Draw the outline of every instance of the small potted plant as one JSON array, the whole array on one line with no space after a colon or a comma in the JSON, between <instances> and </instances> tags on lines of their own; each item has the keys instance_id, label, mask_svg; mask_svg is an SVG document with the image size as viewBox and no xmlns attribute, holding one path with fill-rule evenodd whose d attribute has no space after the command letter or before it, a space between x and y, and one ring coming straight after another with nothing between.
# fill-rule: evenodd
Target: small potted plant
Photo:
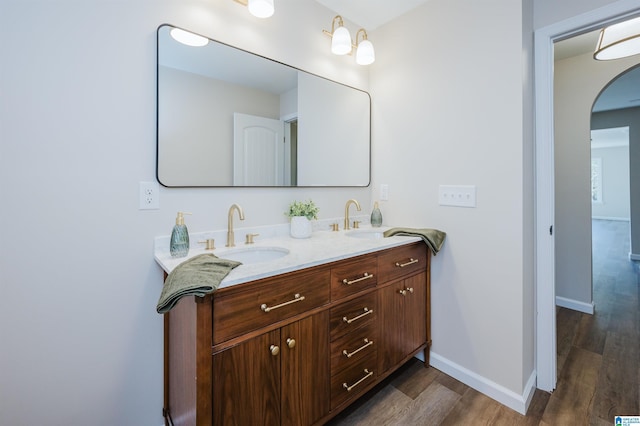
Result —
<instances>
[{"instance_id":1,"label":"small potted plant","mask_svg":"<svg viewBox=\"0 0 640 426\"><path fill-rule=\"evenodd\" d=\"M319 210L312 200L306 201L308 202L294 201L289 205L289 209L285 213L291 220L291 224L290 233L293 238L311 238L312 228L310 220L317 219Z\"/></svg>"}]
</instances>

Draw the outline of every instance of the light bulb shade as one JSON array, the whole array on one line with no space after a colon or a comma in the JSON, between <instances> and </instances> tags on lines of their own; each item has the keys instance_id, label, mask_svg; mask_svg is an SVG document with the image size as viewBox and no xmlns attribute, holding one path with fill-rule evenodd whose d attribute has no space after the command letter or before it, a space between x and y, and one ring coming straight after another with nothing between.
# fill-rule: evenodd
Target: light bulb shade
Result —
<instances>
[{"instance_id":1,"label":"light bulb shade","mask_svg":"<svg viewBox=\"0 0 640 426\"><path fill-rule=\"evenodd\" d=\"M640 17L639 17L607 27L601 30L600 35L594 56L594 59L601 60L609 60L622 58L634 55L640 53Z\"/></svg>"},{"instance_id":2,"label":"light bulb shade","mask_svg":"<svg viewBox=\"0 0 640 426\"><path fill-rule=\"evenodd\" d=\"M356 53L356 63L363 65L369 65L375 61L375 53L373 45L369 40L362 40L358 45Z\"/></svg>"},{"instance_id":3,"label":"light bulb shade","mask_svg":"<svg viewBox=\"0 0 640 426\"><path fill-rule=\"evenodd\" d=\"M259 18L266 18L271 17L274 13L274 0L248 0L248 9L251 14Z\"/></svg>"},{"instance_id":4,"label":"light bulb shade","mask_svg":"<svg viewBox=\"0 0 640 426\"><path fill-rule=\"evenodd\" d=\"M205 37L177 28L173 28L170 32L171 36L177 41L188 46L199 47L207 45L209 40Z\"/></svg>"},{"instance_id":5,"label":"light bulb shade","mask_svg":"<svg viewBox=\"0 0 640 426\"><path fill-rule=\"evenodd\" d=\"M348 30L344 26L340 26L333 31L332 37L331 50L333 54L340 55L344 55L350 53L352 49L351 38Z\"/></svg>"}]
</instances>

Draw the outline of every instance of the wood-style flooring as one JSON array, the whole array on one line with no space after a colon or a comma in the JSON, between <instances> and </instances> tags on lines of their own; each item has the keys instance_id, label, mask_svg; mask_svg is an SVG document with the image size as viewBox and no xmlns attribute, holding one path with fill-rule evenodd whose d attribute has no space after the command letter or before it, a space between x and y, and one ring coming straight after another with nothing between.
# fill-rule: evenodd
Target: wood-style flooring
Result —
<instances>
[{"instance_id":1,"label":"wood-style flooring","mask_svg":"<svg viewBox=\"0 0 640 426\"><path fill-rule=\"evenodd\" d=\"M595 426L614 425L614 415L640 415L640 315L639 284L640 270L638 262L629 261L629 222L593 220L593 271L595 314L589 315L563 308L557 308L557 352L558 378L556 391L550 394L537 389L526 416L521 415L432 367L426 369L416 358L330 422L330 426L368 425L529 425Z\"/></svg>"}]
</instances>

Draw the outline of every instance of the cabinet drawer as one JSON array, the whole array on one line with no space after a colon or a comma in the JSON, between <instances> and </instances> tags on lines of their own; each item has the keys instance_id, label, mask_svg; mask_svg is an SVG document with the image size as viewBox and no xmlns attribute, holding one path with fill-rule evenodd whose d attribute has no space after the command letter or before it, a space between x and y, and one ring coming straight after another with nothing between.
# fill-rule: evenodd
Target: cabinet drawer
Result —
<instances>
[{"instance_id":1,"label":"cabinet drawer","mask_svg":"<svg viewBox=\"0 0 640 426\"><path fill-rule=\"evenodd\" d=\"M398 247L384 252L378 256L378 266L379 282L386 282L417 272L426 270L427 266L427 248L424 243L420 242L414 244Z\"/></svg>"},{"instance_id":2,"label":"cabinet drawer","mask_svg":"<svg viewBox=\"0 0 640 426\"><path fill-rule=\"evenodd\" d=\"M367 288L375 287L377 280L377 256L373 255L369 255L354 261L342 263L338 266L331 269L331 299L336 300L355 293Z\"/></svg>"},{"instance_id":3,"label":"cabinet drawer","mask_svg":"<svg viewBox=\"0 0 640 426\"><path fill-rule=\"evenodd\" d=\"M378 340L375 323L370 323L356 330L337 339L331 343L331 372L332 376L347 368L348 368L364 359L368 359L373 363L370 365L376 365Z\"/></svg>"},{"instance_id":4,"label":"cabinet drawer","mask_svg":"<svg viewBox=\"0 0 640 426\"><path fill-rule=\"evenodd\" d=\"M377 305L377 293L374 291L345 303L331 309L330 332L330 337L332 341L364 325L375 324Z\"/></svg>"},{"instance_id":5,"label":"cabinet drawer","mask_svg":"<svg viewBox=\"0 0 640 426\"><path fill-rule=\"evenodd\" d=\"M343 403L362 394L368 385L372 384L376 378L375 363L368 359L364 359L359 362L346 369L331 378L331 410L335 409Z\"/></svg>"},{"instance_id":6,"label":"cabinet drawer","mask_svg":"<svg viewBox=\"0 0 640 426\"><path fill-rule=\"evenodd\" d=\"M245 290L236 292L230 295L214 296L213 307L213 343L217 344L229 339L263 327L281 320L329 303L330 289L330 271L327 269L304 273L298 273L282 278L275 277L271 279L266 279Z\"/></svg>"}]
</instances>

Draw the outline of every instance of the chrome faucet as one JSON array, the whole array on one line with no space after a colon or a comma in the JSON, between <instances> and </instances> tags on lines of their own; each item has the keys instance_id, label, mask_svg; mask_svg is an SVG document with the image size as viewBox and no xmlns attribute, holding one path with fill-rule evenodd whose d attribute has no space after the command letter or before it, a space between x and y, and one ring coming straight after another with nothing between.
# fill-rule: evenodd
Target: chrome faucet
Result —
<instances>
[{"instance_id":1,"label":"chrome faucet","mask_svg":"<svg viewBox=\"0 0 640 426\"><path fill-rule=\"evenodd\" d=\"M361 207L357 200L353 199L349 199L346 204L345 209L344 230L348 230L350 229L349 220L349 208L351 204L355 204L357 211L361 211Z\"/></svg>"},{"instance_id":2,"label":"chrome faucet","mask_svg":"<svg viewBox=\"0 0 640 426\"><path fill-rule=\"evenodd\" d=\"M235 241L233 227L233 211L237 209L240 220L244 220L244 214L242 208L238 205L234 203L231 206L228 213L228 223L227 242L226 247L235 247Z\"/></svg>"}]
</instances>

